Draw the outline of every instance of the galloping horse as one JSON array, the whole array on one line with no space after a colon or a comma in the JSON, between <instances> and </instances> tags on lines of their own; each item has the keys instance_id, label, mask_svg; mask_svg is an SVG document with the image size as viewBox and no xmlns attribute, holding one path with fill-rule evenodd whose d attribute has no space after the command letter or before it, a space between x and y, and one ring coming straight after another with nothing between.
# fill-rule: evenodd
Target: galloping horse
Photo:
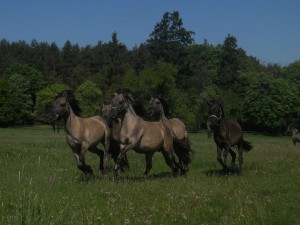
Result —
<instances>
[{"instance_id":1,"label":"galloping horse","mask_svg":"<svg viewBox=\"0 0 300 225\"><path fill-rule=\"evenodd\" d=\"M71 148L73 152L75 159L77 163L77 167L81 170L86 174L92 174L93 172L92 168L85 163L85 155L87 151L89 151L98 155L100 159L100 165L99 167L103 174L108 162L108 152L110 145L110 130L107 124L103 118L98 116L91 117L87 118L83 118L79 117L81 110L76 99L71 91L64 91L56 95L53 105L52 114L53 112L53 122L61 118L65 121L65 128L67 135L67 143ZM104 152L96 147L100 143L105 147L105 152Z\"/></svg>"},{"instance_id":2,"label":"galloping horse","mask_svg":"<svg viewBox=\"0 0 300 225\"><path fill-rule=\"evenodd\" d=\"M153 122L145 121L144 119L137 115L132 105L133 100L130 95L124 94L116 94L112 100L112 108L110 117L114 119L119 118L121 119L120 142L120 153L117 160L114 173L115 177L118 175L118 171L120 166L120 163L126 152L132 149L138 153L145 154L146 164L146 168L143 175L148 175L152 167L152 157L155 152L161 151L164 157L166 162L171 169L171 173L175 173L178 168L178 165L175 160L175 155L173 147L173 139L172 135L170 131L164 123L158 122Z\"/></svg>"},{"instance_id":3,"label":"galloping horse","mask_svg":"<svg viewBox=\"0 0 300 225\"><path fill-rule=\"evenodd\" d=\"M300 133L298 129L290 125L289 125L287 129L286 133L291 133L292 135L293 144L296 145L296 142L300 142Z\"/></svg>"},{"instance_id":4,"label":"galloping horse","mask_svg":"<svg viewBox=\"0 0 300 225\"><path fill-rule=\"evenodd\" d=\"M167 102L162 98L154 98L152 97L149 103L148 111L148 115L149 115L153 118L166 124L167 126L171 131L173 135L174 143L173 142L175 152L179 159L181 166L182 170L182 174L188 171L188 165L191 161L191 152L190 143L188 137L188 133L184 124L180 119L176 118L168 119L166 116L169 114Z\"/></svg>"},{"instance_id":5,"label":"galloping horse","mask_svg":"<svg viewBox=\"0 0 300 225\"><path fill-rule=\"evenodd\" d=\"M222 166L225 171L228 169L227 164L227 156L229 151L232 158L231 164L234 165L236 156L235 152L230 148L236 145L238 149L238 157L240 172L242 174L243 155L243 151L250 151L252 148L251 144L243 139L243 132L240 125L237 121L229 120L224 119L224 111L220 102L214 101L209 103L208 102L209 106L211 115L209 116L207 124L208 132L213 131L214 136L214 140L217 146L217 160ZM223 159L222 158L222 152L224 148Z\"/></svg>"},{"instance_id":6,"label":"galloping horse","mask_svg":"<svg viewBox=\"0 0 300 225\"><path fill-rule=\"evenodd\" d=\"M109 116L110 114L111 108L112 110L111 103L103 103L102 108L102 116L106 121L110 128L111 132L111 137L110 148L109 152L114 160L115 164L117 161L117 159L120 152L120 138L121 124L121 120L120 118L116 118L111 120ZM125 171L126 168L129 168L129 164L128 162L127 155L125 154L120 166L122 171Z\"/></svg>"}]
</instances>

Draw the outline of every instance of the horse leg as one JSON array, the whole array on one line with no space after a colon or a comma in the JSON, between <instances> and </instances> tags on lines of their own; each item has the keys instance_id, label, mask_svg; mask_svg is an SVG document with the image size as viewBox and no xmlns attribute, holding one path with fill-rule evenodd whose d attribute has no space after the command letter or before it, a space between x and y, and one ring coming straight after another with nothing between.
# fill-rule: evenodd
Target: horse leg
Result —
<instances>
[{"instance_id":1,"label":"horse leg","mask_svg":"<svg viewBox=\"0 0 300 225\"><path fill-rule=\"evenodd\" d=\"M174 160L175 156L173 157L171 153L167 151L163 150L162 153L164 157L166 164L170 167L172 175L175 175L176 174L178 170L177 169L174 165L174 164L177 165L173 162L175 162Z\"/></svg>"},{"instance_id":2,"label":"horse leg","mask_svg":"<svg viewBox=\"0 0 300 225\"><path fill-rule=\"evenodd\" d=\"M121 171L124 172L126 171L124 170L131 168L129 166L128 157L127 159L127 154L124 154L124 156L120 166Z\"/></svg>"},{"instance_id":3,"label":"horse leg","mask_svg":"<svg viewBox=\"0 0 300 225\"><path fill-rule=\"evenodd\" d=\"M136 142L131 142L131 143L126 145L120 144L120 152L118 156L117 160L115 164L114 171L114 177L117 177L118 176L118 172L122 164L123 159L124 161L124 156L125 156L127 151L128 151L134 147L134 144L132 144Z\"/></svg>"},{"instance_id":4,"label":"horse leg","mask_svg":"<svg viewBox=\"0 0 300 225\"><path fill-rule=\"evenodd\" d=\"M234 166L235 165L236 155L234 151L230 148L229 147L229 152L232 158L231 165Z\"/></svg>"},{"instance_id":5,"label":"horse leg","mask_svg":"<svg viewBox=\"0 0 300 225\"><path fill-rule=\"evenodd\" d=\"M242 141L238 146L238 154L239 168L240 169L239 174L242 175L243 173L242 169L243 159L243 150Z\"/></svg>"},{"instance_id":6,"label":"horse leg","mask_svg":"<svg viewBox=\"0 0 300 225\"><path fill-rule=\"evenodd\" d=\"M226 163L225 165L222 158L222 148L221 148L217 146L217 160L222 166L224 171L225 170L227 169Z\"/></svg>"},{"instance_id":7,"label":"horse leg","mask_svg":"<svg viewBox=\"0 0 300 225\"><path fill-rule=\"evenodd\" d=\"M83 158L78 155L80 154L78 154L75 152L74 151L74 156L77 163L77 168L79 169L86 174L90 173L91 175L93 172L90 166L89 166L85 164L85 160L83 156Z\"/></svg>"},{"instance_id":8,"label":"horse leg","mask_svg":"<svg viewBox=\"0 0 300 225\"><path fill-rule=\"evenodd\" d=\"M85 159L84 157L86 153L87 152L89 147L87 143L83 142L85 143L82 143L80 152L79 156L79 160L81 163L78 168L82 170L83 172L87 174L90 173L88 174L93 174L93 171L91 167L85 163Z\"/></svg>"},{"instance_id":9,"label":"horse leg","mask_svg":"<svg viewBox=\"0 0 300 225\"><path fill-rule=\"evenodd\" d=\"M146 164L146 168L144 172L144 176L147 176L152 168L152 161L153 153L147 153L145 156Z\"/></svg>"},{"instance_id":10,"label":"horse leg","mask_svg":"<svg viewBox=\"0 0 300 225\"><path fill-rule=\"evenodd\" d=\"M111 140L110 134L106 134L104 144L103 143L104 147L104 154L102 162L103 162L101 166L101 160L100 163L100 171L102 166L102 174L105 174L107 171L108 166L110 159L110 155L109 155Z\"/></svg>"},{"instance_id":11,"label":"horse leg","mask_svg":"<svg viewBox=\"0 0 300 225\"><path fill-rule=\"evenodd\" d=\"M104 161L104 154L103 150L100 149L95 146L91 148L90 147L89 151L99 156L100 161L99 164L99 169L103 174L104 167L103 163L104 165L103 159Z\"/></svg>"}]
</instances>

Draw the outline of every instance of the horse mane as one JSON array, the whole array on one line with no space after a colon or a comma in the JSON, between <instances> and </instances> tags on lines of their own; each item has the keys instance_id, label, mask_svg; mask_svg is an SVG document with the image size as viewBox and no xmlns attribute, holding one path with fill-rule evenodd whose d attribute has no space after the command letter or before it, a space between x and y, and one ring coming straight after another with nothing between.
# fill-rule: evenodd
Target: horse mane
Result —
<instances>
[{"instance_id":1,"label":"horse mane","mask_svg":"<svg viewBox=\"0 0 300 225\"><path fill-rule=\"evenodd\" d=\"M124 94L125 100L129 102L132 106L136 114L141 117L144 117L146 113L145 112L144 106L141 100L133 97L131 94Z\"/></svg>"},{"instance_id":2,"label":"horse mane","mask_svg":"<svg viewBox=\"0 0 300 225\"><path fill-rule=\"evenodd\" d=\"M70 105L74 113L78 116L80 116L80 115L82 111L79 105L79 103L77 99L76 99L74 94L73 91L69 90L65 90L61 92L56 95L55 98L56 99L60 97L65 97L67 101Z\"/></svg>"},{"instance_id":3,"label":"horse mane","mask_svg":"<svg viewBox=\"0 0 300 225\"><path fill-rule=\"evenodd\" d=\"M162 103L160 104L162 104L165 116L168 117L170 114L169 110L169 106L165 99L161 97L157 99Z\"/></svg>"}]
</instances>

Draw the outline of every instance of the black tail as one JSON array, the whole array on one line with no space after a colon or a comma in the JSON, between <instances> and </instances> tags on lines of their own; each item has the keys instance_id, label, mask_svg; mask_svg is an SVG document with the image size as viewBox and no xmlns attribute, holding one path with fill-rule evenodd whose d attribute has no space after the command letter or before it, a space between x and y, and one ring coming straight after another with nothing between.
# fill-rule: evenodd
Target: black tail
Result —
<instances>
[{"instance_id":1,"label":"black tail","mask_svg":"<svg viewBox=\"0 0 300 225\"><path fill-rule=\"evenodd\" d=\"M191 163L192 159L192 152L189 140L188 140L185 142L179 141L175 139L174 142L174 149L175 153L185 166Z\"/></svg>"},{"instance_id":2,"label":"black tail","mask_svg":"<svg viewBox=\"0 0 300 225\"><path fill-rule=\"evenodd\" d=\"M250 142L243 140L243 150L247 152L251 150L253 147Z\"/></svg>"}]
</instances>

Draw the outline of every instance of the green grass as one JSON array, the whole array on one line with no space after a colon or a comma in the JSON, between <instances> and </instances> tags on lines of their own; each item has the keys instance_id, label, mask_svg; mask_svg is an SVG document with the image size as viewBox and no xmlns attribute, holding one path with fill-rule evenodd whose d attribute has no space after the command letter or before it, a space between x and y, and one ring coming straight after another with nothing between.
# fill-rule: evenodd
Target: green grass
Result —
<instances>
[{"instance_id":1,"label":"green grass","mask_svg":"<svg viewBox=\"0 0 300 225\"><path fill-rule=\"evenodd\" d=\"M244 175L210 175L221 168L216 159L216 150L212 139L207 139L206 134L189 134L195 154L187 176L171 177L165 174L170 171L159 152L154 155L153 166L149 178L145 179L141 176L145 167L144 156L131 151L128 155L131 169L125 173L121 173L118 183L113 181L111 171L107 176L103 176L97 171L98 165L98 158L91 153L87 153L86 160L93 168L95 172L93 176L85 176L76 166L75 161L70 149L66 144L64 131L58 134L53 133L50 128L21 128L17 129L0 129L0 224L60 224L108 224L252 224L289 224L294 225L300 223L300 144L294 147L290 137L274 137L246 134L245 139L253 143L254 149L244 155Z\"/></svg>"}]
</instances>

